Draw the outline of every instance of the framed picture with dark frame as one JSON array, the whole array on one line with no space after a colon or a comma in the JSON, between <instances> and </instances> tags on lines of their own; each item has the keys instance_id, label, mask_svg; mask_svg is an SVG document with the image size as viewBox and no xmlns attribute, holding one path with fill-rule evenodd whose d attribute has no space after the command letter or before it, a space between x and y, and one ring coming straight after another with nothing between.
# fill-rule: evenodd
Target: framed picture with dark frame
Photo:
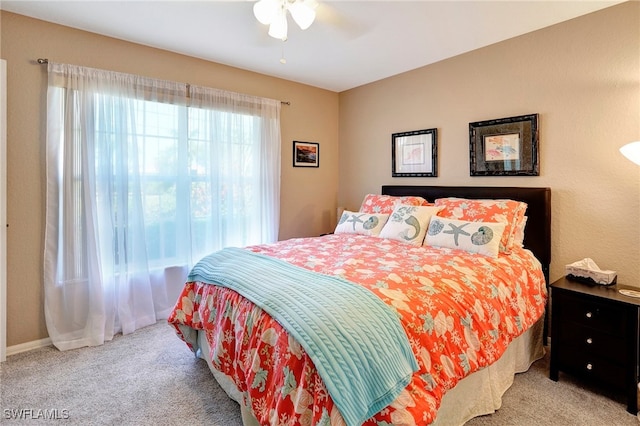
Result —
<instances>
[{"instance_id":1,"label":"framed picture with dark frame","mask_svg":"<svg viewBox=\"0 0 640 426\"><path fill-rule=\"evenodd\" d=\"M319 167L319 143L311 142L293 141L293 167Z\"/></svg>"},{"instance_id":2,"label":"framed picture with dark frame","mask_svg":"<svg viewBox=\"0 0 640 426\"><path fill-rule=\"evenodd\" d=\"M470 176L539 176L538 114L525 115L477 122L469 123L470 153Z\"/></svg>"},{"instance_id":3,"label":"framed picture with dark frame","mask_svg":"<svg viewBox=\"0 0 640 426\"><path fill-rule=\"evenodd\" d=\"M395 133L392 134L392 177L437 177L437 128Z\"/></svg>"}]
</instances>

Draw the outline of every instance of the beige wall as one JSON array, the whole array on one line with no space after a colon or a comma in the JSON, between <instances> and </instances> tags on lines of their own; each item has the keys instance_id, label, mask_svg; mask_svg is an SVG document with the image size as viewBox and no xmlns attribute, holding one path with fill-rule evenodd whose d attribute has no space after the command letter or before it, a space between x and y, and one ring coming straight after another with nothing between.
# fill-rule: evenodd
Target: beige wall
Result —
<instances>
[{"instance_id":1,"label":"beige wall","mask_svg":"<svg viewBox=\"0 0 640 426\"><path fill-rule=\"evenodd\" d=\"M618 148L627 142L640 139L640 2L630 2L509 40L416 70L341 93L340 98L340 177L339 205L356 209L365 193L378 192L382 184L521 186L547 186L552 188L552 280L563 276L565 264L587 257L593 258L601 267L618 271L619 282L640 287L640 168L620 155ZM539 177L469 177L468 122L539 112L541 169ZM437 127L439 176L435 178L391 178L391 133Z\"/></svg>"},{"instance_id":2,"label":"beige wall","mask_svg":"<svg viewBox=\"0 0 640 426\"><path fill-rule=\"evenodd\" d=\"M619 270L620 281L640 287L640 168L624 159L616 149L627 141L640 139L640 2L624 4L381 81L338 94L155 49L111 39L0 11L0 56L8 62L8 296L7 345L11 346L47 337L43 311L42 272L44 192L43 158L46 70L33 62L42 56L57 61L169 79L289 101L293 104L282 108L282 189L280 238L314 235L333 229L336 205L356 209L366 193L379 191L382 184L551 186L553 205L553 248L552 279L562 275L565 263L592 256L601 266ZM468 122L532 113L540 113L541 176L537 177L470 177L468 162ZM438 127L439 137L439 178L391 178L390 139L392 132ZM320 169L303 169L291 167L291 140L320 141Z\"/></svg>"},{"instance_id":3,"label":"beige wall","mask_svg":"<svg viewBox=\"0 0 640 426\"><path fill-rule=\"evenodd\" d=\"M46 84L46 66L35 65L36 58L47 58L53 61L106 69L195 84L288 101L292 104L282 107L282 169L280 238L315 235L332 230L335 223L338 175L338 94L332 92L155 49L92 34L6 12L0 12L1 59L7 59L8 85L7 161L8 165L7 188L8 193L7 314L7 345L11 346L47 337L43 308L42 268L44 216L44 144ZM292 168L292 140L320 142L320 169Z\"/></svg>"}]
</instances>

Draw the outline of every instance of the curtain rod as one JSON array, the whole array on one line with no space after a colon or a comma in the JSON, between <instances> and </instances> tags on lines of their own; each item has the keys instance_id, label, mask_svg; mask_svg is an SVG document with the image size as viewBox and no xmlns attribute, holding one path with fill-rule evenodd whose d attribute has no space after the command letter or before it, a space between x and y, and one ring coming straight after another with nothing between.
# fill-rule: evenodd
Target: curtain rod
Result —
<instances>
[{"instance_id":1,"label":"curtain rod","mask_svg":"<svg viewBox=\"0 0 640 426\"><path fill-rule=\"evenodd\" d=\"M38 58L36 62L38 63L36 64L48 64L48 62L49 62L47 58ZM288 106L292 104L291 103L290 101L281 101L280 100L281 104L288 105Z\"/></svg>"}]
</instances>

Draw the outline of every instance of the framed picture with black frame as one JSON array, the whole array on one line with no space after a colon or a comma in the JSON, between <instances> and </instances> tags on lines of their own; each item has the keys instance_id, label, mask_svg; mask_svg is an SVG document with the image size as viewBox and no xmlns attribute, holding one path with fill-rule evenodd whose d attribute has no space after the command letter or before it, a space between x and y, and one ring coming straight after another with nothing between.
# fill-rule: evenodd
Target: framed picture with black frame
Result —
<instances>
[{"instance_id":1,"label":"framed picture with black frame","mask_svg":"<svg viewBox=\"0 0 640 426\"><path fill-rule=\"evenodd\" d=\"M392 177L437 177L437 128L396 133L392 133Z\"/></svg>"},{"instance_id":2,"label":"framed picture with black frame","mask_svg":"<svg viewBox=\"0 0 640 426\"><path fill-rule=\"evenodd\" d=\"M505 118L469 123L470 155L470 176L539 176L539 168L538 113Z\"/></svg>"},{"instance_id":3,"label":"framed picture with black frame","mask_svg":"<svg viewBox=\"0 0 640 426\"><path fill-rule=\"evenodd\" d=\"M319 167L319 143L311 142L293 141L293 167Z\"/></svg>"}]
</instances>

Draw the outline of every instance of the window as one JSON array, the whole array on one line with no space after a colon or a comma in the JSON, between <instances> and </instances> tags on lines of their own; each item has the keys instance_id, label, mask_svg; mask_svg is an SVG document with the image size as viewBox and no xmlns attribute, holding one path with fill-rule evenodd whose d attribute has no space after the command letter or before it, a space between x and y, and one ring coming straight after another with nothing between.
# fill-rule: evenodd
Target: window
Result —
<instances>
[{"instance_id":1,"label":"window","mask_svg":"<svg viewBox=\"0 0 640 426\"><path fill-rule=\"evenodd\" d=\"M279 177L280 161L279 102L219 90L150 79L131 75L58 64L49 64L47 151L47 208L45 268L45 285L57 296L44 301L57 318L47 318L49 333L58 347L73 347L86 337L86 323L76 321L78 316L87 321L95 314L87 310L96 302L105 303L107 336L119 331L128 332L168 314L176 299L167 296L166 268L177 267L186 271L204 255L227 246L241 246L276 241L279 218ZM66 294L73 294L73 303L79 306L76 313L65 313L70 303Z\"/></svg>"}]
</instances>

